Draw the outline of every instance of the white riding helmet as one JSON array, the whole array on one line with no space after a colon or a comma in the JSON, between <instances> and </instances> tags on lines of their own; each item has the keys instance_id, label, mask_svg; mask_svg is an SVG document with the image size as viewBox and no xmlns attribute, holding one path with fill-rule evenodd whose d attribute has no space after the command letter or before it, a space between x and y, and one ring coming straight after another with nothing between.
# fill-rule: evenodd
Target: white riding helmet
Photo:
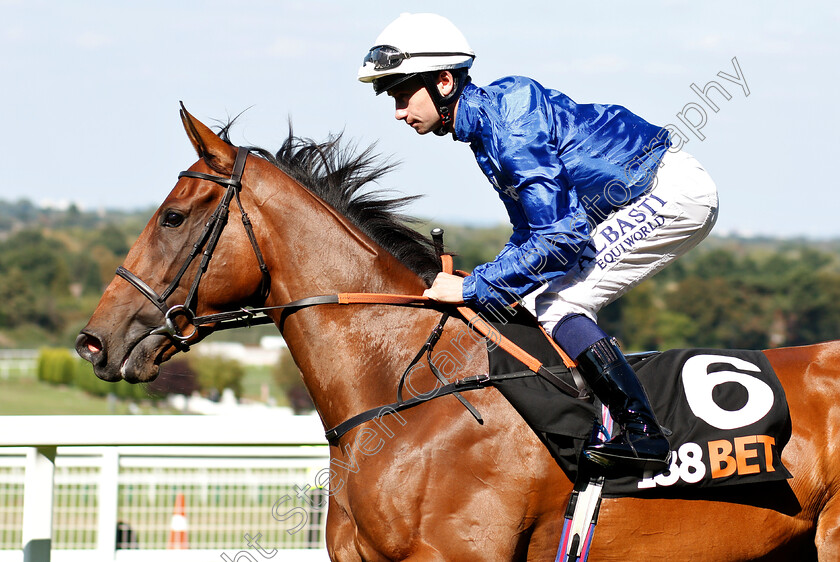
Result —
<instances>
[{"instance_id":1,"label":"white riding helmet","mask_svg":"<svg viewBox=\"0 0 840 562\"><path fill-rule=\"evenodd\" d=\"M358 73L358 79L362 82L368 83L372 82L377 95L419 73L444 70L467 69L472 65L475 54L460 31L447 19L437 14L425 13L414 14L403 13L383 30L366 56Z\"/></svg>"}]
</instances>

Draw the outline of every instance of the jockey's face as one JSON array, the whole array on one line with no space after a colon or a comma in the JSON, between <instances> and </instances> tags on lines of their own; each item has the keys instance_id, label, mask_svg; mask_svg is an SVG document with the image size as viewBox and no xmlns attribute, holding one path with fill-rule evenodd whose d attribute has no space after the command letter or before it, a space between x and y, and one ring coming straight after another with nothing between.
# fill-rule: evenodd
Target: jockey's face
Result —
<instances>
[{"instance_id":1,"label":"jockey's face","mask_svg":"<svg viewBox=\"0 0 840 562\"><path fill-rule=\"evenodd\" d=\"M425 86L422 78L417 76L386 91L395 101L395 119L403 120L420 134L424 134L437 129L441 126L441 117ZM445 96L452 92L454 85L453 75L448 71L440 71L436 84L441 96ZM457 109L457 102L450 106L454 116Z\"/></svg>"},{"instance_id":2,"label":"jockey's face","mask_svg":"<svg viewBox=\"0 0 840 562\"><path fill-rule=\"evenodd\" d=\"M387 94L393 98L395 103L395 119L404 121L421 135L434 130L440 126L441 119L435 106L420 77L415 77L388 90Z\"/></svg>"}]
</instances>

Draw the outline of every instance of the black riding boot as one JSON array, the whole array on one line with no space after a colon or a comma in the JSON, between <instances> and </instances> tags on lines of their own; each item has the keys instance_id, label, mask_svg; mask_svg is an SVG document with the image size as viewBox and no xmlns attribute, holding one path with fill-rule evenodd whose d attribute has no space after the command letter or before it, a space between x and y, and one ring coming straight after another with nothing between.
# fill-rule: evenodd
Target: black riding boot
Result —
<instances>
[{"instance_id":1,"label":"black riding boot","mask_svg":"<svg viewBox=\"0 0 840 562\"><path fill-rule=\"evenodd\" d=\"M577 357L578 369L582 376L598 398L606 404L613 418L621 427L621 431L607 442L590 445L584 449L584 454L589 460L614 471L641 476L645 471L660 472L667 468L670 451L670 446L655 417L645 392L636 375L614 340L605 338L596 342Z\"/></svg>"}]
</instances>

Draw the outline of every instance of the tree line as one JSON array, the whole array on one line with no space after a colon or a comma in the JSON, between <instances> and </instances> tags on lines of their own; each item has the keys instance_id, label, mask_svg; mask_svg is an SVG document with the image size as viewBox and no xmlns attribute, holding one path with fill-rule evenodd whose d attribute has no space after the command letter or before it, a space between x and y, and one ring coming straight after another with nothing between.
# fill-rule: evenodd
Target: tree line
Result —
<instances>
[{"instance_id":1,"label":"tree line","mask_svg":"<svg viewBox=\"0 0 840 562\"><path fill-rule=\"evenodd\" d=\"M24 199L13 203L0 201L0 348L38 347L42 345L58 345L71 346L76 334L84 325L117 267L123 260L131 244L152 214L150 210L133 212L85 212L74 206L61 210L39 208Z\"/></svg>"},{"instance_id":2,"label":"tree line","mask_svg":"<svg viewBox=\"0 0 840 562\"><path fill-rule=\"evenodd\" d=\"M840 338L840 241L824 241L721 238L712 236L682 259L601 311L599 321L609 333L616 334L628 350L661 349L679 347L763 348L813 343ZM71 347L76 335L92 313L104 289L153 211L119 212L87 212L74 207L62 210L43 210L26 201L0 202L0 348L40 347L44 345ZM444 224L447 248L456 253L456 267L467 270L492 259L510 235L509 227L472 227Z\"/></svg>"},{"instance_id":3,"label":"tree line","mask_svg":"<svg viewBox=\"0 0 840 562\"><path fill-rule=\"evenodd\" d=\"M741 241L713 238L653 278L643 283L603 311L602 320L608 331L613 330L629 349L638 350L695 347L758 349L811 344L840 338L840 268L837 245L790 241L782 242Z\"/></svg>"}]
</instances>

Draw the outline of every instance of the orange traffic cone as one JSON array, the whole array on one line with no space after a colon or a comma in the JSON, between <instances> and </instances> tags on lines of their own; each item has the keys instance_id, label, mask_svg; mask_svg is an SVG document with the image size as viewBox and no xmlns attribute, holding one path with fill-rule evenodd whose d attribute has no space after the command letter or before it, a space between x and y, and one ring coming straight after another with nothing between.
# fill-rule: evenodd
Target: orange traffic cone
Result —
<instances>
[{"instance_id":1,"label":"orange traffic cone","mask_svg":"<svg viewBox=\"0 0 840 562\"><path fill-rule=\"evenodd\" d=\"M170 528L170 532L167 547L169 549L188 549L188 542L187 533L188 525L185 510L185 498L183 493L177 493Z\"/></svg>"}]
</instances>

